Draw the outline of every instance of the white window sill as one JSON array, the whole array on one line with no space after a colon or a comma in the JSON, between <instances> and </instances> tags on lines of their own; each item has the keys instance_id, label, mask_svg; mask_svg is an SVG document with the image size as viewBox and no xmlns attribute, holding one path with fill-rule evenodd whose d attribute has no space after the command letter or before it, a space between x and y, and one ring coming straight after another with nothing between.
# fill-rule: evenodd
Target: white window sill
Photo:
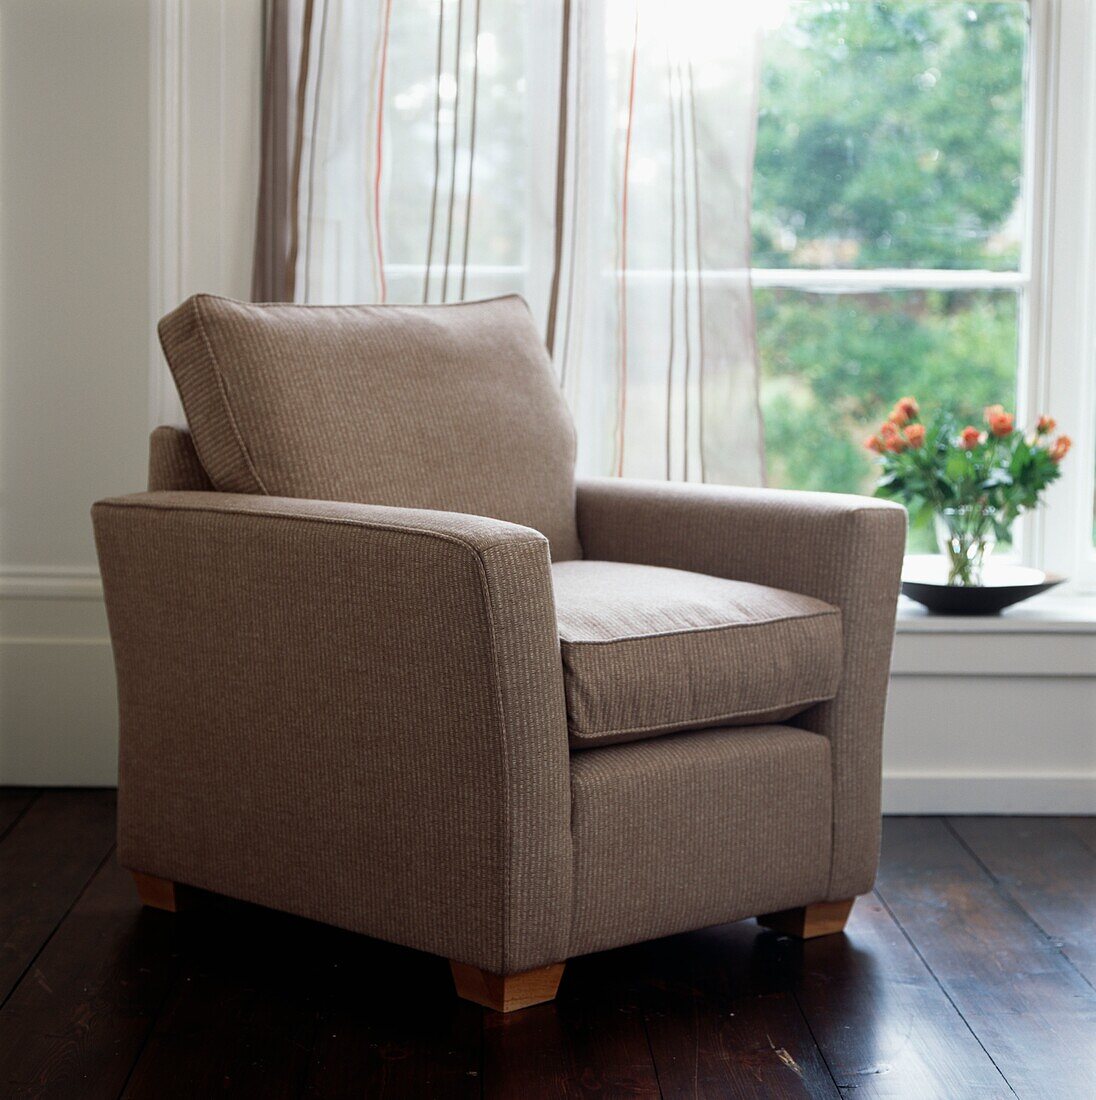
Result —
<instances>
[{"instance_id":1,"label":"white window sill","mask_svg":"<svg viewBox=\"0 0 1096 1100\"><path fill-rule=\"evenodd\" d=\"M996 616L937 616L905 597L900 597L892 667L893 676L943 677L1080 678L1096 682L1096 595L1052 591L1011 607Z\"/></svg>"},{"instance_id":2,"label":"white window sill","mask_svg":"<svg viewBox=\"0 0 1096 1100\"><path fill-rule=\"evenodd\" d=\"M1075 593L1052 590L990 616L952 616L929 613L927 609L904 596L900 597L898 608L897 633L905 634L1096 634L1096 593Z\"/></svg>"}]
</instances>

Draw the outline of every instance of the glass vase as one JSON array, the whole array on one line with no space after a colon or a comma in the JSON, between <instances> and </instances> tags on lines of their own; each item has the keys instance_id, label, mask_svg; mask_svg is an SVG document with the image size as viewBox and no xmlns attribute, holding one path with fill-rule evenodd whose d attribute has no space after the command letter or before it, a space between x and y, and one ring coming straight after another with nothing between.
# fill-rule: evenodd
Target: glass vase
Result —
<instances>
[{"instance_id":1,"label":"glass vase","mask_svg":"<svg viewBox=\"0 0 1096 1100\"><path fill-rule=\"evenodd\" d=\"M939 549L948 561L948 586L982 586L985 563L996 543L995 510L984 506L971 505L941 510L935 516L935 529Z\"/></svg>"}]
</instances>

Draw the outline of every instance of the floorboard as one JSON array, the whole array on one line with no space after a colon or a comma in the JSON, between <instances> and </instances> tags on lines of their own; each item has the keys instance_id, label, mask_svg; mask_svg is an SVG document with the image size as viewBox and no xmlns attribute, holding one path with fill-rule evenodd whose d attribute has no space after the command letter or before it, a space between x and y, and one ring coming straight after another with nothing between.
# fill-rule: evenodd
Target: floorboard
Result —
<instances>
[{"instance_id":1,"label":"floorboard","mask_svg":"<svg viewBox=\"0 0 1096 1100\"><path fill-rule=\"evenodd\" d=\"M895 1098L1075 1097L1096 1095L1096 993L1092 985L1096 920L1096 825L1086 818L887 818L877 892L858 901L845 934L802 943L746 921L570 960L556 1002L503 1017L458 1000L443 959L246 904L195 892L179 915L141 909L129 876L112 857L114 795L99 791L0 791L0 1023L0 1096L177 1100L217 1095L264 1098L427 1097L533 1100L543 1097L724 1098L843 1097L847 1100Z\"/></svg>"},{"instance_id":2,"label":"floorboard","mask_svg":"<svg viewBox=\"0 0 1096 1100\"><path fill-rule=\"evenodd\" d=\"M643 995L649 1038L662 1093L666 1098L783 1097L834 1097L840 1095L783 971L769 965L770 946L778 938L749 921L643 944L646 955Z\"/></svg>"},{"instance_id":3,"label":"floorboard","mask_svg":"<svg viewBox=\"0 0 1096 1100\"><path fill-rule=\"evenodd\" d=\"M47 791L33 801L0 842L0 1004L2 1004L113 847L114 836L115 795L113 791L58 791Z\"/></svg>"},{"instance_id":4,"label":"floorboard","mask_svg":"<svg viewBox=\"0 0 1096 1100\"><path fill-rule=\"evenodd\" d=\"M1080 839L1083 844L1096 855L1096 816L1083 817L1079 816L1070 816L1059 819L1067 829Z\"/></svg>"},{"instance_id":5,"label":"floorboard","mask_svg":"<svg viewBox=\"0 0 1096 1100\"><path fill-rule=\"evenodd\" d=\"M882 864L877 885L878 893L1016 1094L1022 1097L1077 1097L1096 1094L1096 994L1052 942L986 872L941 818L893 818L884 820Z\"/></svg>"},{"instance_id":6,"label":"floorboard","mask_svg":"<svg viewBox=\"0 0 1096 1100\"><path fill-rule=\"evenodd\" d=\"M1009 1093L1003 1077L878 897L873 894L857 900L845 936L828 936L803 943L782 937L774 943L772 965L785 967L815 1039L842 1093L860 1100L909 1097L996 1097Z\"/></svg>"},{"instance_id":7,"label":"floorboard","mask_svg":"<svg viewBox=\"0 0 1096 1100\"><path fill-rule=\"evenodd\" d=\"M149 917L176 924L179 972L124 1092L125 1100L170 1100L221 1095L278 1099L298 1096L305 1080L314 1032L316 983L309 935L317 927L268 910L203 895L188 899L188 908L179 914L153 913Z\"/></svg>"},{"instance_id":8,"label":"floorboard","mask_svg":"<svg viewBox=\"0 0 1096 1100\"><path fill-rule=\"evenodd\" d=\"M160 1009L177 968L176 923L166 914L142 911L130 876L112 857L102 867L13 993L0 1016L0 1082L9 1090L3 1095L113 1100L120 1094Z\"/></svg>"},{"instance_id":9,"label":"floorboard","mask_svg":"<svg viewBox=\"0 0 1096 1100\"><path fill-rule=\"evenodd\" d=\"M353 934L312 926L322 995L318 1008L314 1045L304 1095L319 1100L330 1097L451 1097L457 1100L481 1095L481 1042L484 1014L478 1007L457 1000L446 960Z\"/></svg>"},{"instance_id":10,"label":"floorboard","mask_svg":"<svg viewBox=\"0 0 1096 1100\"><path fill-rule=\"evenodd\" d=\"M949 825L1008 894L1066 956L1091 985L1096 986L1096 907L1093 896L1096 879L1096 856L1066 824L1053 818L1036 817L1017 819L979 817L949 819Z\"/></svg>"},{"instance_id":11,"label":"floorboard","mask_svg":"<svg viewBox=\"0 0 1096 1100\"><path fill-rule=\"evenodd\" d=\"M484 1015L484 1095L490 1098L584 1097L589 1095L655 1098L660 1096L658 1078L647 1037L642 1008L642 988L651 975L644 968L648 954L641 948L628 948L574 959L568 963L556 1002L509 1015L489 1014Z\"/></svg>"},{"instance_id":12,"label":"floorboard","mask_svg":"<svg viewBox=\"0 0 1096 1100\"><path fill-rule=\"evenodd\" d=\"M0 788L0 841L6 835L38 795L38 790L29 788Z\"/></svg>"}]
</instances>

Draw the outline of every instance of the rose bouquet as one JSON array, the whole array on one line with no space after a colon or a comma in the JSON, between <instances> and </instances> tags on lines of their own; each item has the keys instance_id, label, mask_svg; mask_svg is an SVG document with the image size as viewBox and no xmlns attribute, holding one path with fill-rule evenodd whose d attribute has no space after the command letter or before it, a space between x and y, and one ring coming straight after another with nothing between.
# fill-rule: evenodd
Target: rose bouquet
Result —
<instances>
[{"instance_id":1,"label":"rose bouquet","mask_svg":"<svg viewBox=\"0 0 1096 1100\"><path fill-rule=\"evenodd\" d=\"M902 502L910 509L913 520L932 517L942 551L948 556L950 585L981 585L983 560L997 540L1009 541L1011 524L1023 512L1037 507L1044 489L1060 476L1060 463L1072 445L1068 435L1053 436L1056 425L1052 418L1042 415L1032 433L1026 435L1015 427L1014 416L998 404L985 409L985 429L943 417L928 425L921 420L918 401L908 396L897 401L887 421L864 444L880 457L881 473L874 494Z\"/></svg>"}]
</instances>

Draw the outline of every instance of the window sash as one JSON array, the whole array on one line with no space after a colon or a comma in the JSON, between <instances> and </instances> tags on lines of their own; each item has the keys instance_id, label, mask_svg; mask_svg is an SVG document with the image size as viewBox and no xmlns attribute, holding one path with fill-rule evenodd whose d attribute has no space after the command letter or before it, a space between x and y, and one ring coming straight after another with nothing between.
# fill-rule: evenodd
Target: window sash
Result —
<instances>
[{"instance_id":1,"label":"window sash","mask_svg":"<svg viewBox=\"0 0 1096 1100\"><path fill-rule=\"evenodd\" d=\"M1021 272L1000 272L976 269L855 269L769 268L749 268L749 276L754 288L820 289L852 293L866 293L896 290L1022 290L1030 284L1030 277ZM524 277L529 273L523 265L468 264L468 272L483 277ZM628 278L634 280L671 278L670 268L626 268ZM704 268L703 279L715 283L743 278L745 270ZM386 272L399 275L425 275L425 264L387 263ZM615 268L605 268L601 274L606 278L617 278L621 272ZM444 264L431 264L431 277L440 276L444 270Z\"/></svg>"}]
</instances>

